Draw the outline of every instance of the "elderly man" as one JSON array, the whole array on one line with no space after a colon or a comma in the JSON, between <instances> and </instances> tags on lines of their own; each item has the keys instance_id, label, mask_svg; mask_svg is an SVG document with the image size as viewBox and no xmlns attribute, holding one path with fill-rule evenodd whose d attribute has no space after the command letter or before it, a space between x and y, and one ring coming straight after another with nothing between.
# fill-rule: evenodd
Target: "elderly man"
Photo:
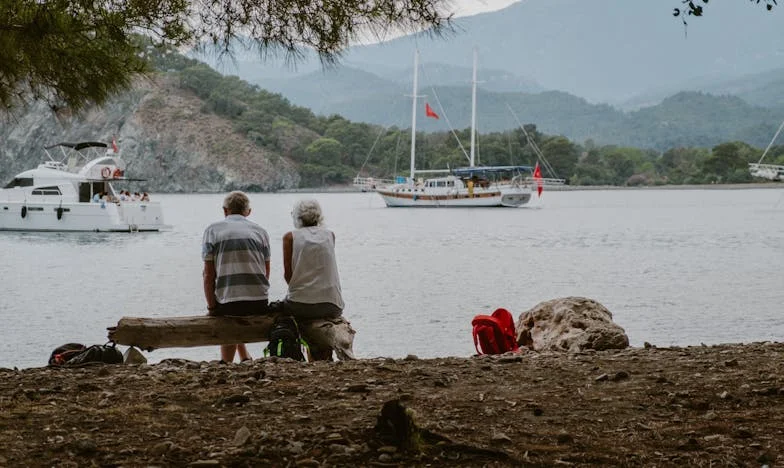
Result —
<instances>
[{"instance_id":1,"label":"elderly man","mask_svg":"<svg viewBox=\"0 0 784 468\"><path fill-rule=\"evenodd\" d=\"M204 262L203 279L204 292L209 316L240 316L264 314L268 312L268 299L270 264L270 247L268 234L263 228L247 219L251 212L249 199L245 193L236 190L226 196L223 203L224 219L208 226L204 232L202 256ZM233 362L235 353L239 351L239 356L242 362L251 358L244 344L221 345L221 360L227 363Z\"/></svg>"}]
</instances>

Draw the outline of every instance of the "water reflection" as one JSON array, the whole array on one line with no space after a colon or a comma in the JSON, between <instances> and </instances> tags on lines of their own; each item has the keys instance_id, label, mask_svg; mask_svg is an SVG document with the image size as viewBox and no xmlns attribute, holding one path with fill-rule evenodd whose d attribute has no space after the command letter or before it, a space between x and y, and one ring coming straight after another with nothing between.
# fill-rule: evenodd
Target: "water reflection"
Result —
<instances>
[{"instance_id":1,"label":"water reflection","mask_svg":"<svg viewBox=\"0 0 784 468\"><path fill-rule=\"evenodd\" d=\"M66 245L96 245L107 244L121 246L130 244L140 241L146 241L145 237L159 235L162 233L151 232L135 233L80 232L32 232L2 231L0 234L0 243L10 245L17 243L25 245L28 244L41 245L39 244Z\"/></svg>"}]
</instances>

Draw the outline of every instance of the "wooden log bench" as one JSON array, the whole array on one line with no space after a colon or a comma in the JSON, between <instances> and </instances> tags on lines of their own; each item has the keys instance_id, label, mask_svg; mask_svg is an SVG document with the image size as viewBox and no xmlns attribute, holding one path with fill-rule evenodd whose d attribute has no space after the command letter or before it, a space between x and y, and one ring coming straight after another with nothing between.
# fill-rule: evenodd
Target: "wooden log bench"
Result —
<instances>
[{"instance_id":1,"label":"wooden log bench","mask_svg":"<svg viewBox=\"0 0 784 468\"><path fill-rule=\"evenodd\" d=\"M116 327L108 327L108 339L117 344L132 346L148 351L161 348L206 346L213 345L262 342L266 341L275 317L268 315L238 317L234 316L219 317L205 316L189 316L160 318L126 317L121 318ZM356 332L343 317L334 319L298 320L301 334L308 344L316 360L331 360L332 350L339 360L354 360L353 341Z\"/></svg>"}]
</instances>

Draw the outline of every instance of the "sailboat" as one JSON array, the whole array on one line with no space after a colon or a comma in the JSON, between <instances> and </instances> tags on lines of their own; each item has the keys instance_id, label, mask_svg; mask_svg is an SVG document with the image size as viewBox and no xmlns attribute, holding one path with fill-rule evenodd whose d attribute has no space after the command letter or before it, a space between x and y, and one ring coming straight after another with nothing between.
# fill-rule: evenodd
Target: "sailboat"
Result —
<instances>
[{"instance_id":1,"label":"sailboat","mask_svg":"<svg viewBox=\"0 0 784 468\"><path fill-rule=\"evenodd\" d=\"M751 176L756 177L763 178L774 181L784 181L784 165L764 164L762 162L778 136L784 128L784 121L782 121L781 125L764 151L761 157L757 163L749 163L749 169Z\"/></svg>"},{"instance_id":2,"label":"sailboat","mask_svg":"<svg viewBox=\"0 0 784 468\"><path fill-rule=\"evenodd\" d=\"M410 176L394 184L381 187L376 187L375 191L381 196L388 207L518 207L530 202L532 195L532 186L528 177L535 172L531 166L475 166L476 122L477 54L475 49L473 60L471 135L469 166L455 169L433 170L416 170L416 120L418 108L418 83L419 51L416 50L414 60L412 119L410 153ZM417 174L427 174L441 173L446 175L425 179L417 178Z\"/></svg>"}]
</instances>

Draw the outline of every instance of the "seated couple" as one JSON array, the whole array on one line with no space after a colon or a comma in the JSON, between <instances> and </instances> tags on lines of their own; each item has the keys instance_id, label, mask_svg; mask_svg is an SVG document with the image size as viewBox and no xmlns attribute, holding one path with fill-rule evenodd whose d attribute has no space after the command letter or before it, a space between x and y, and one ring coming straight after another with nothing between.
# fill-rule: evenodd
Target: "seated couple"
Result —
<instances>
[{"instance_id":1,"label":"seated couple","mask_svg":"<svg viewBox=\"0 0 784 468\"><path fill-rule=\"evenodd\" d=\"M333 232L322 227L323 218L320 205L316 200L302 200L295 205L292 214L295 229L283 235L284 277L288 285L288 293L282 304L282 311L270 307L268 300L270 265L270 245L268 233L260 226L247 219L251 212L249 199L245 193L236 191L225 196L223 205L224 219L208 226L204 233L202 256L204 263L203 284L209 315L220 316L260 315L280 312L301 319L332 318L340 317L344 308L335 254L335 236ZM221 346L221 360L232 363L236 351L243 361L251 358L244 344ZM314 358L329 359L331 351L328 356L314 356Z\"/></svg>"}]
</instances>

